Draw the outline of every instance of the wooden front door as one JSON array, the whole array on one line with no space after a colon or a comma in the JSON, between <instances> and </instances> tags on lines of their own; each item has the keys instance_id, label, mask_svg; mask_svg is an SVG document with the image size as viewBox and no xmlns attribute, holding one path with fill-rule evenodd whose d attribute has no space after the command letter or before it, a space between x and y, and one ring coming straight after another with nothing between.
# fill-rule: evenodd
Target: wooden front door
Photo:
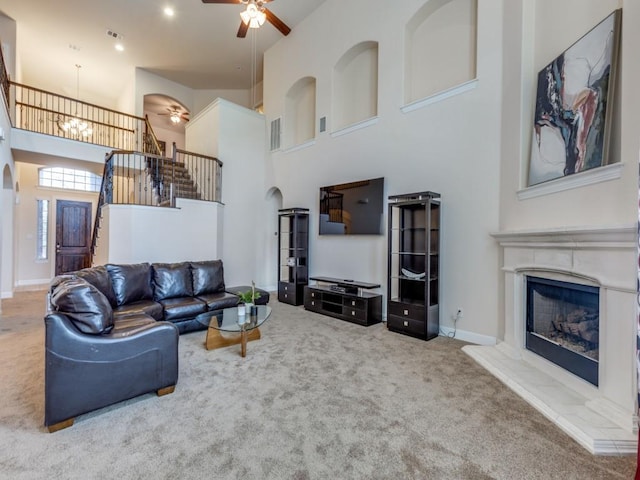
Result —
<instances>
[{"instance_id":1,"label":"wooden front door","mask_svg":"<svg viewBox=\"0 0 640 480\"><path fill-rule=\"evenodd\" d=\"M56 206L56 264L55 275L59 274L74 271L91 266L91 212L92 204L88 202L58 200Z\"/></svg>"}]
</instances>

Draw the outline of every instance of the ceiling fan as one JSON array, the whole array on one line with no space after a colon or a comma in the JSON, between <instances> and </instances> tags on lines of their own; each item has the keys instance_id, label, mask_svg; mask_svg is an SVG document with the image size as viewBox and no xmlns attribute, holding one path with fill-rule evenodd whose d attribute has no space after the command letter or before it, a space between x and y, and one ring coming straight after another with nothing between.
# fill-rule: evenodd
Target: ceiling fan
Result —
<instances>
[{"instance_id":1,"label":"ceiling fan","mask_svg":"<svg viewBox=\"0 0 640 480\"><path fill-rule=\"evenodd\" d=\"M179 110L181 109L177 106L172 106L170 107L166 107L167 113L157 113L157 115L164 116L169 116L172 123L177 124L183 121L188 122L189 120L188 116L189 112Z\"/></svg>"},{"instance_id":2,"label":"ceiling fan","mask_svg":"<svg viewBox=\"0 0 640 480\"><path fill-rule=\"evenodd\" d=\"M258 28L263 24L265 20L269 22L285 36L289 34L291 30L288 26L267 8L263 5L273 0L201 0L206 4L237 4L246 5L247 9L240 14L241 18L241 22L237 33L237 37L242 38L246 37L247 32L249 28Z\"/></svg>"}]
</instances>

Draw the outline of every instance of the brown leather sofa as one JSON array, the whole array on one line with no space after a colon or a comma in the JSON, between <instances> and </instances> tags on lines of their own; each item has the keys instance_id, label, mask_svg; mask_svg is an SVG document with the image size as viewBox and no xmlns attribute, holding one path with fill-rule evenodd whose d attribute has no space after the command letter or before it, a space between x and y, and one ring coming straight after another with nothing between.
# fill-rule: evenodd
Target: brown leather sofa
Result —
<instances>
[{"instance_id":1,"label":"brown leather sofa","mask_svg":"<svg viewBox=\"0 0 640 480\"><path fill-rule=\"evenodd\" d=\"M233 287L225 291L222 260L200 262L121 264L107 264L56 277L51 283L49 311L45 317L45 425L52 432L72 425L76 416L146 393L155 392L159 395L173 392L178 378L178 341L180 333L206 329L206 323L197 322L200 316L210 316L225 308L237 305L239 298L233 292L246 291L249 287ZM258 289L261 295L256 303L266 304L270 293Z\"/></svg>"}]
</instances>

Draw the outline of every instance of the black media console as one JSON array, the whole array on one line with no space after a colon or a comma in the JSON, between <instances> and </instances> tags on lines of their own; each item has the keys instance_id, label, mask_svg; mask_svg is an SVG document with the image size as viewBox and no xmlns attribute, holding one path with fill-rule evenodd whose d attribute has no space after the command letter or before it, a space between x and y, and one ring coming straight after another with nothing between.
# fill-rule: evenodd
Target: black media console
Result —
<instances>
[{"instance_id":1,"label":"black media console","mask_svg":"<svg viewBox=\"0 0 640 480\"><path fill-rule=\"evenodd\" d=\"M382 295L364 291L370 289L379 288L380 284L361 282L348 279L340 279L329 277L309 277L320 284L304 286L304 308L308 310L366 326L382 322Z\"/></svg>"}]
</instances>

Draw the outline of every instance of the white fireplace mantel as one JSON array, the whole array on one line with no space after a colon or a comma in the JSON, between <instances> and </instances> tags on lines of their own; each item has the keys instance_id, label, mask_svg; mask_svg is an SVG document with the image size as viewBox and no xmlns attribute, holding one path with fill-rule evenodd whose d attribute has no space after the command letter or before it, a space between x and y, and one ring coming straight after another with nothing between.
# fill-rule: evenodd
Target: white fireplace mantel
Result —
<instances>
[{"instance_id":1,"label":"white fireplace mantel","mask_svg":"<svg viewBox=\"0 0 640 480\"><path fill-rule=\"evenodd\" d=\"M556 228L499 232L492 234L503 249L504 297L504 338L495 346L466 346L462 349L592 453L599 454L633 454L637 447L637 386L635 362L637 325L636 318L636 304L637 224L617 226ZM594 386L525 348L526 275L558 279L597 286L600 290L600 323L599 386Z\"/></svg>"},{"instance_id":2,"label":"white fireplace mantel","mask_svg":"<svg viewBox=\"0 0 640 480\"><path fill-rule=\"evenodd\" d=\"M492 233L493 237L504 247L549 248L609 248L636 249L637 225L628 225L605 227L571 227L531 230L505 231Z\"/></svg>"}]
</instances>

